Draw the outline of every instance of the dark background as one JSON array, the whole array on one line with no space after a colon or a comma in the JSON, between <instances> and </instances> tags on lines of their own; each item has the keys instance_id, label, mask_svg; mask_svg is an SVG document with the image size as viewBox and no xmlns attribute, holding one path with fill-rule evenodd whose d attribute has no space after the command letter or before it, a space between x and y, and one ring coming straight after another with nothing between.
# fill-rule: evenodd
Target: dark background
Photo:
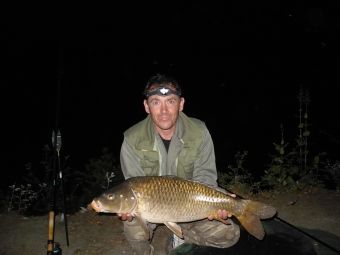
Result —
<instances>
[{"instance_id":1,"label":"dark background","mask_svg":"<svg viewBox=\"0 0 340 255\"><path fill-rule=\"evenodd\" d=\"M219 170L225 169L232 162L237 151L248 150L247 168L256 174L262 172L269 160L268 153L274 152L273 142L279 143L281 138L280 123L284 125L286 141L293 145L298 131L298 93L300 86L310 90L311 99L309 119L312 125L310 141L314 152L327 151L336 158L340 141L339 130L339 103L337 91L339 80L338 36L340 27L339 17L335 2L311 1L277 2L266 3L235 1L215 2L195 1L195 3L165 4L126 3L125 5L99 6L71 6L40 7L43 11L23 7L20 12L14 9L1 22L1 72L2 148L5 152L2 164L2 184L8 185L19 179L25 172L24 162L32 162L35 168L43 157L42 146L51 143L52 130L59 126L63 139L62 153L70 155L70 165L81 169L90 158L100 155L102 147L108 146L118 158L123 131L146 116L142 104L142 91L148 78L158 72L174 75L182 85L186 101L184 113L205 121L213 137Z\"/></svg>"}]
</instances>

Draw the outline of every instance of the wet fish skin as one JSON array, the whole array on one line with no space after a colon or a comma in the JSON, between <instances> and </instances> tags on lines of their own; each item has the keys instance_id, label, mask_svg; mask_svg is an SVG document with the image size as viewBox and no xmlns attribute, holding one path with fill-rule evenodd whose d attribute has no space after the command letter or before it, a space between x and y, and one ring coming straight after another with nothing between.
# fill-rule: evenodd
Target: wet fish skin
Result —
<instances>
[{"instance_id":1,"label":"wet fish skin","mask_svg":"<svg viewBox=\"0 0 340 255\"><path fill-rule=\"evenodd\" d=\"M94 210L98 212L111 213L129 213L137 218L140 222L163 223L169 227L176 234L181 237L181 232L180 227L175 223L188 222L204 219L212 214L216 220L225 221L219 218L217 212L220 208L226 210L236 217L243 227L252 235L261 240L265 235L263 227L260 219L270 218L276 214L276 210L271 206L259 202L232 197L212 187L196 182L175 177L163 176L143 176L131 178L119 185L105 192L100 196L93 199L91 205Z\"/></svg>"}]
</instances>

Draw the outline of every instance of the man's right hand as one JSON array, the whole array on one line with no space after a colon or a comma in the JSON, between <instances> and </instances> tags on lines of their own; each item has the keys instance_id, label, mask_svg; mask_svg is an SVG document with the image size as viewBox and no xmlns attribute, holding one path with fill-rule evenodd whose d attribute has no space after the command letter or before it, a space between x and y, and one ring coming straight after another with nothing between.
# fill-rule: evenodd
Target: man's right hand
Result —
<instances>
[{"instance_id":1,"label":"man's right hand","mask_svg":"<svg viewBox=\"0 0 340 255\"><path fill-rule=\"evenodd\" d=\"M130 222L133 220L133 216L131 214L127 213L120 213L116 215L118 215L118 216L122 221L126 221L126 220Z\"/></svg>"}]
</instances>

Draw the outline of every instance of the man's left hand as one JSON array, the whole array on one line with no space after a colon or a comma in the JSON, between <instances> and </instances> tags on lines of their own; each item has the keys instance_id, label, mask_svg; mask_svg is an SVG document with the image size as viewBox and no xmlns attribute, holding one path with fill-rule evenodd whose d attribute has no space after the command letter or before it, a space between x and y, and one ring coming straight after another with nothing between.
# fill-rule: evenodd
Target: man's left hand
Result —
<instances>
[{"instance_id":1,"label":"man's left hand","mask_svg":"<svg viewBox=\"0 0 340 255\"><path fill-rule=\"evenodd\" d=\"M225 210L223 210L219 209L217 212L218 219L219 218L223 220L226 220L231 217L232 217L232 215L229 211ZM212 215L209 215L208 218L210 220L212 220L216 218Z\"/></svg>"}]
</instances>

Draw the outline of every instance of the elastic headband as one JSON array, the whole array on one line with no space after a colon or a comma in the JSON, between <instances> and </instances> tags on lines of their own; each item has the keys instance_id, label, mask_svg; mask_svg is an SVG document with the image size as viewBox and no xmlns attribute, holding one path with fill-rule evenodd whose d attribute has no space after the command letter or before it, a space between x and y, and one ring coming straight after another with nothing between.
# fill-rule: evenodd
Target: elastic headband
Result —
<instances>
[{"instance_id":1,"label":"elastic headband","mask_svg":"<svg viewBox=\"0 0 340 255\"><path fill-rule=\"evenodd\" d=\"M181 96L181 92L170 88L168 87L159 87L155 89L154 90L145 92L144 94L146 98L147 98L153 95L167 96L173 94L179 96Z\"/></svg>"}]
</instances>

